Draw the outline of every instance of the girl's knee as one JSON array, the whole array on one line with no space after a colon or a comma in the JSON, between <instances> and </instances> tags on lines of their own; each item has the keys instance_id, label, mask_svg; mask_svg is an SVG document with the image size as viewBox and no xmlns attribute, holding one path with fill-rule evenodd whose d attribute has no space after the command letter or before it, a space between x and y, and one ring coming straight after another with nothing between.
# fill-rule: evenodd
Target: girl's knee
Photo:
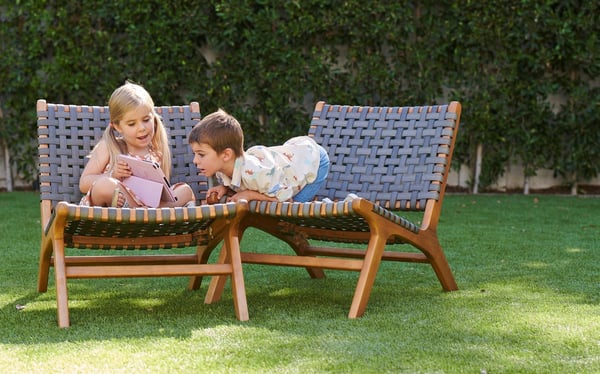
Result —
<instances>
[{"instance_id":1,"label":"girl's knee","mask_svg":"<svg viewBox=\"0 0 600 374\"><path fill-rule=\"evenodd\" d=\"M174 194L177 198L177 204L182 206L186 204L191 201L195 201L195 195L191 187L185 183L174 186L173 189Z\"/></svg>"},{"instance_id":2,"label":"girl's knee","mask_svg":"<svg viewBox=\"0 0 600 374\"><path fill-rule=\"evenodd\" d=\"M102 206L110 206L113 196L115 190L118 186L118 182L110 177L104 177L97 180L94 184L91 191L91 198L95 205Z\"/></svg>"}]
</instances>

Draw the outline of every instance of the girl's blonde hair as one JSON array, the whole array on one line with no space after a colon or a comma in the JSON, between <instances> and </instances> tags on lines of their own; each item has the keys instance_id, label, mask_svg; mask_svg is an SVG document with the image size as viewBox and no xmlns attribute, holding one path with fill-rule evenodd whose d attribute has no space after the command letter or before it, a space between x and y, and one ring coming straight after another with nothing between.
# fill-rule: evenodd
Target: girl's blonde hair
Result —
<instances>
[{"instance_id":1,"label":"girl's blonde hair","mask_svg":"<svg viewBox=\"0 0 600 374\"><path fill-rule=\"evenodd\" d=\"M149 93L141 86L135 83L127 82L112 93L108 103L111 124L118 124L127 112L137 109L138 107L143 106L152 111L154 119L154 136L151 142L151 151L155 153L160 161L160 165L166 177L169 178L171 170L171 154L168 139L167 131L162 120L156 112L154 103ZM110 124L105 130L103 136L110 154L110 163L112 168L116 162L118 154L127 153L127 146L121 137L117 136L116 132Z\"/></svg>"}]
</instances>

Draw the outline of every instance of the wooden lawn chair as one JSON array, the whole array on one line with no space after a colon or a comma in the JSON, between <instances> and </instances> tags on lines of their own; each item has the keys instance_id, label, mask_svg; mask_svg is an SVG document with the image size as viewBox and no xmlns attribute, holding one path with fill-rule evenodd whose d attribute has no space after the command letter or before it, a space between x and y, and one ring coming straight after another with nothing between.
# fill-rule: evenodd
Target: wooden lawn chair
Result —
<instances>
[{"instance_id":1,"label":"wooden lawn chair","mask_svg":"<svg viewBox=\"0 0 600 374\"><path fill-rule=\"evenodd\" d=\"M70 325L67 288L67 280L74 278L92 278L165 276L230 275L232 280L233 299L236 317L243 321L248 319L247 305L239 251L238 223L247 211L247 205L233 203L180 208L121 208L87 207L77 205L81 197L78 184L87 156L108 124L108 107L52 104L40 99L37 103L39 154L39 174L41 201L41 224L42 232L38 284L38 292L47 292L50 267L54 267L57 299L58 325L65 328ZM156 108L168 130L173 160L171 183L186 182L194 189L199 202L204 199L208 181L199 175L192 161L193 155L187 143L187 135L201 115L198 102L185 106L165 106ZM222 240L224 244L222 251L227 253L227 260L217 264L207 264L209 254ZM195 254L147 254L150 249L155 250L196 246ZM94 250L95 255L66 255L65 248ZM197 289L200 284L195 277L190 279L189 288ZM126 250L128 255L116 255L113 250Z\"/></svg>"},{"instance_id":2,"label":"wooden lawn chair","mask_svg":"<svg viewBox=\"0 0 600 374\"><path fill-rule=\"evenodd\" d=\"M329 152L331 165L327 181L314 202L304 203L249 202L249 214L242 219L241 232L250 227L258 228L284 241L294 250L296 255L285 255L274 253L251 253L242 251L242 263L306 267L312 278L324 277L323 269L350 270L360 272L348 318L360 317L365 311L381 260L430 263L444 291L457 290L457 285L438 239L437 229L461 112L460 102L453 102L448 105L401 107L376 107L331 105L320 101L315 108L309 134ZM212 279L206 298L209 302L218 300L222 293L225 277L217 276ZM421 223L416 223L397 214L398 211L415 211L423 213ZM387 244L410 244L419 251L402 252L386 249ZM327 242L366 244L366 249L328 247ZM325 241L318 244L314 240Z\"/></svg>"}]
</instances>

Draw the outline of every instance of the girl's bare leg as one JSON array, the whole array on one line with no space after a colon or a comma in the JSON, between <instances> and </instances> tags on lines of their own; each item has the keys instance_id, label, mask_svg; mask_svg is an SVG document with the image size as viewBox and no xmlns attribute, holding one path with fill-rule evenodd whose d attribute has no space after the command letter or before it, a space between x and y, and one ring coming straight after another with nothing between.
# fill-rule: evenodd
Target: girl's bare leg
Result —
<instances>
[{"instance_id":1,"label":"girl's bare leg","mask_svg":"<svg viewBox=\"0 0 600 374\"><path fill-rule=\"evenodd\" d=\"M109 207L137 207L141 206L139 202L134 199L120 183L117 179L113 178L107 176L97 180L94 184L91 193L91 199L96 206Z\"/></svg>"},{"instance_id":2,"label":"girl's bare leg","mask_svg":"<svg viewBox=\"0 0 600 374\"><path fill-rule=\"evenodd\" d=\"M115 179L107 176L99 179L95 182L91 190L91 199L96 206L109 207L112 203L114 191L118 188L118 181Z\"/></svg>"}]
</instances>

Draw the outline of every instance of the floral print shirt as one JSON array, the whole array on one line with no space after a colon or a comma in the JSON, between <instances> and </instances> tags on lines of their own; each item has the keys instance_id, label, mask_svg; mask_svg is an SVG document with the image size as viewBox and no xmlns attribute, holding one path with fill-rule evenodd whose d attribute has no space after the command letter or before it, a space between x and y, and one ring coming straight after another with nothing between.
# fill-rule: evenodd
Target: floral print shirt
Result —
<instances>
[{"instance_id":1,"label":"floral print shirt","mask_svg":"<svg viewBox=\"0 0 600 374\"><path fill-rule=\"evenodd\" d=\"M262 146L255 146L248 149L243 156L237 158L231 178L218 171L216 175L220 183L238 192L245 190L253 190L278 199L280 201L287 201L293 198L302 188L316 179L320 161L320 147L310 136L300 136L288 140L283 145L270 147Z\"/></svg>"}]
</instances>

